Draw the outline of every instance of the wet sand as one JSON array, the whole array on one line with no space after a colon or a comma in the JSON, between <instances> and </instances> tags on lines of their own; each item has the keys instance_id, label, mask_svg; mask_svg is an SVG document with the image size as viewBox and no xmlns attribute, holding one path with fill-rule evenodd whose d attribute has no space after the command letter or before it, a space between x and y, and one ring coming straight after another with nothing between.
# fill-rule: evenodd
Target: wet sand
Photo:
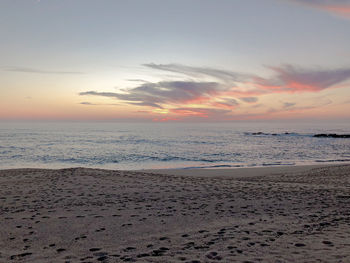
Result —
<instances>
[{"instance_id":1,"label":"wet sand","mask_svg":"<svg viewBox=\"0 0 350 263\"><path fill-rule=\"evenodd\" d=\"M212 262L350 262L350 165L291 167L218 170L200 170L129 172L79 168L56 170L30 169L0 170L0 262Z\"/></svg>"}]
</instances>

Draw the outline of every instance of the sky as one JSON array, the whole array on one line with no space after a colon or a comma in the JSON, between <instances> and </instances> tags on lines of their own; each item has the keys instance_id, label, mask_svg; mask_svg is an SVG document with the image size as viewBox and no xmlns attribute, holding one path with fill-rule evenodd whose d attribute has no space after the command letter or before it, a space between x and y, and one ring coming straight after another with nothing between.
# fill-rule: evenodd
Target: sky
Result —
<instances>
[{"instance_id":1,"label":"sky","mask_svg":"<svg viewBox=\"0 0 350 263\"><path fill-rule=\"evenodd\" d=\"M107 120L169 122L186 121L283 120L295 119L308 120L350 119L350 0L149 0L0 0L0 120Z\"/></svg>"}]
</instances>

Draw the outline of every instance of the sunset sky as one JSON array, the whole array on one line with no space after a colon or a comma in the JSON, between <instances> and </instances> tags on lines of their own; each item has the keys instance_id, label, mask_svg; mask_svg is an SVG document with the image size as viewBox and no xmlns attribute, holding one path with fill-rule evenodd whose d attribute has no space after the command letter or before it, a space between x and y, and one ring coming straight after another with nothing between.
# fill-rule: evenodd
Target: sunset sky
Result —
<instances>
[{"instance_id":1,"label":"sunset sky","mask_svg":"<svg viewBox=\"0 0 350 263\"><path fill-rule=\"evenodd\" d=\"M123 0L0 0L0 120L111 120L134 121L214 121L277 119L350 119L350 0Z\"/></svg>"}]
</instances>

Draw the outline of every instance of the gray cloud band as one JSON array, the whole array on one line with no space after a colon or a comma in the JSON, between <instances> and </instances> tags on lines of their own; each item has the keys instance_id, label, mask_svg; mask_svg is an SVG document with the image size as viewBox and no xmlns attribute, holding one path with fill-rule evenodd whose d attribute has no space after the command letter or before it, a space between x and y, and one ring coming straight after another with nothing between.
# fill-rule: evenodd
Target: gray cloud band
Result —
<instances>
[{"instance_id":1,"label":"gray cloud band","mask_svg":"<svg viewBox=\"0 0 350 263\"><path fill-rule=\"evenodd\" d=\"M187 80L179 81L163 81L151 83L147 82L123 92L105 92L89 91L78 93L82 95L99 96L115 98L128 104L158 108L163 108L163 105L168 104L183 105L201 99L205 99L210 106L215 100L216 106L236 106L239 104L236 99L231 96L228 98L221 94L232 92L242 101L246 103L256 103L259 97L253 96L245 96L250 90L245 90L248 86L252 89L254 94L259 95L284 92L290 93L297 92L318 92L328 88L334 87L350 79L350 68L345 68L328 70L322 69L306 69L290 65L284 65L277 67L268 67L274 74L269 78L260 77L254 74L245 74L209 68L192 67L176 64L155 64L144 64L148 67L159 70L176 73L183 75ZM201 81L201 79L210 77L216 80L211 82ZM188 80L190 76L192 79Z\"/></svg>"},{"instance_id":2,"label":"gray cloud band","mask_svg":"<svg viewBox=\"0 0 350 263\"><path fill-rule=\"evenodd\" d=\"M5 71L12 72L33 73L36 74L74 74L86 74L82 72L68 71L50 71L38 69L22 67L7 67L2 69Z\"/></svg>"}]
</instances>

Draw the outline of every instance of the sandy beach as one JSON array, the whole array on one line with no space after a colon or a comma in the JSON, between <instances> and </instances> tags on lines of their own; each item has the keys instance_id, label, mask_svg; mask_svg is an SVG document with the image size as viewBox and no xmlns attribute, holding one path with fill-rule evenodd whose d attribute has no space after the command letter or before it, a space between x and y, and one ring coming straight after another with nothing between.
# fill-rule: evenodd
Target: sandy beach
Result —
<instances>
[{"instance_id":1,"label":"sandy beach","mask_svg":"<svg viewBox=\"0 0 350 263\"><path fill-rule=\"evenodd\" d=\"M350 262L350 165L319 166L207 170L169 170L137 171L133 172L78 168L56 170L30 169L0 170L0 262L212 262Z\"/></svg>"}]
</instances>

